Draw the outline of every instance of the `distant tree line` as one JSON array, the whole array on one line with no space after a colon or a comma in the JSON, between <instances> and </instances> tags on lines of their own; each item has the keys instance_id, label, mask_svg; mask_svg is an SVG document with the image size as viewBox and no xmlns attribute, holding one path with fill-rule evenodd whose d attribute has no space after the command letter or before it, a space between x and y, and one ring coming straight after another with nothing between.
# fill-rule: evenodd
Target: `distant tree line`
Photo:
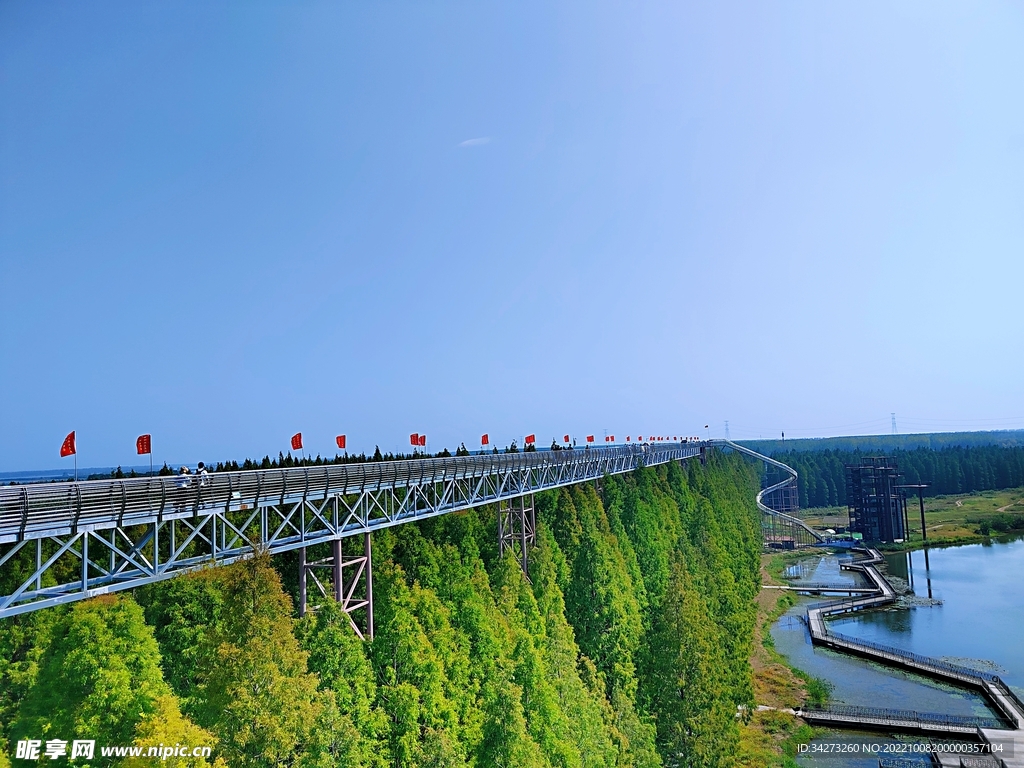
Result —
<instances>
[{"instance_id":1,"label":"distant tree line","mask_svg":"<svg viewBox=\"0 0 1024 768\"><path fill-rule=\"evenodd\" d=\"M920 433L885 435L869 435L817 438L738 440L743 445L765 455L773 455L779 452L821 452L825 451L862 452L868 455L888 455L895 451L911 451L918 448L928 448L936 451L953 447L977 447L986 446L1019 447L1024 446L1024 430L994 430L988 431L937 433Z\"/></svg>"},{"instance_id":2,"label":"distant tree line","mask_svg":"<svg viewBox=\"0 0 1024 768\"><path fill-rule=\"evenodd\" d=\"M969 447L956 446L937 450L922 448L911 450L895 450L887 454L896 460L904 482L910 484L927 483L931 486L924 491L926 496L959 494L1024 486L1024 447L990 446ZM822 451L790 451L774 452L773 457L798 471L800 507L847 506L846 483L846 465L858 464L867 457L881 455L876 452L826 450Z\"/></svg>"}]
</instances>

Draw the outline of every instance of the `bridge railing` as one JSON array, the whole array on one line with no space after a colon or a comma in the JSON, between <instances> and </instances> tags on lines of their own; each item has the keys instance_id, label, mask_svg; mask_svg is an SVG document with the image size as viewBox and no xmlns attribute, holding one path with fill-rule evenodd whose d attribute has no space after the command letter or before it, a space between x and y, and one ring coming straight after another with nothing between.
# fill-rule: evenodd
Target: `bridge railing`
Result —
<instances>
[{"instance_id":1,"label":"bridge railing","mask_svg":"<svg viewBox=\"0 0 1024 768\"><path fill-rule=\"evenodd\" d=\"M805 708L800 711L808 717L824 719L830 717L861 721L867 721L893 725L906 723L940 727L970 729L982 728L999 729L1006 727L1006 723L998 718L947 714L847 705L831 705L826 707L814 708Z\"/></svg>"},{"instance_id":2,"label":"bridge railing","mask_svg":"<svg viewBox=\"0 0 1024 768\"><path fill-rule=\"evenodd\" d=\"M798 475L796 470L781 462L758 453L746 447L728 440L715 439L709 442L713 445L720 445L745 454L781 469L790 475L782 481L760 491L756 497L756 503L763 516L767 516L792 528L795 536L805 537L808 543L825 541L824 537L798 518L773 509L762 502L765 496L775 491L793 484L797 482Z\"/></svg>"},{"instance_id":3,"label":"bridge railing","mask_svg":"<svg viewBox=\"0 0 1024 768\"><path fill-rule=\"evenodd\" d=\"M796 591L843 591L852 590L856 591L875 590L874 585L869 585L850 583L807 582L791 581L788 584Z\"/></svg>"},{"instance_id":4,"label":"bridge railing","mask_svg":"<svg viewBox=\"0 0 1024 768\"><path fill-rule=\"evenodd\" d=\"M266 504L359 493L386 488L422 488L454 481L479 486L480 504L521 487L520 493L631 469L642 463L655 464L695 456L700 450L698 443L676 443L438 458L211 473L203 475L161 476L0 487L0 544L63 533L140 524L171 517L180 517L210 509L236 510ZM505 478L501 486L485 487L484 479Z\"/></svg>"},{"instance_id":5,"label":"bridge railing","mask_svg":"<svg viewBox=\"0 0 1024 768\"><path fill-rule=\"evenodd\" d=\"M936 658L911 652L903 649L849 636L834 631L826 626L826 632L830 638L854 645L860 645L884 653L902 658L922 666L931 666L958 675L970 677L1000 685L1004 685L998 676L975 668L946 662Z\"/></svg>"}]
</instances>

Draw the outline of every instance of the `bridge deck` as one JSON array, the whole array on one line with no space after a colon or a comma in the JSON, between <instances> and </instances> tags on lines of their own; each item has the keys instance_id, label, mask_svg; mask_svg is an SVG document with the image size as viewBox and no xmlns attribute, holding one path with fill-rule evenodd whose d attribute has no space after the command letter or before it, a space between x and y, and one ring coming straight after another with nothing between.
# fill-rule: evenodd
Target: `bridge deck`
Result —
<instances>
[{"instance_id":1,"label":"bridge deck","mask_svg":"<svg viewBox=\"0 0 1024 768\"><path fill-rule=\"evenodd\" d=\"M991 718L947 716L931 713L921 713L912 711L879 709L863 707L840 706L831 708L798 710L797 714L810 723L835 727L894 730L937 736L956 734L976 739L979 735L979 728L984 725L999 726L998 722Z\"/></svg>"},{"instance_id":2,"label":"bridge deck","mask_svg":"<svg viewBox=\"0 0 1024 768\"><path fill-rule=\"evenodd\" d=\"M681 442L551 451L543 451L216 473L204 476L154 477L0 487L0 575L15 583L8 595L0 595L0 618L113 591L136 587L200 568L231 563L261 549L276 553L309 547L486 504L501 503L530 494L673 461L705 455L706 443Z\"/></svg>"},{"instance_id":3,"label":"bridge deck","mask_svg":"<svg viewBox=\"0 0 1024 768\"><path fill-rule=\"evenodd\" d=\"M826 593L861 594L875 594L878 590L873 587L864 587L850 586L835 584L811 584L807 585L789 585L785 586L775 585L763 585L762 589L769 589L819 594Z\"/></svg>"}]
</instances>

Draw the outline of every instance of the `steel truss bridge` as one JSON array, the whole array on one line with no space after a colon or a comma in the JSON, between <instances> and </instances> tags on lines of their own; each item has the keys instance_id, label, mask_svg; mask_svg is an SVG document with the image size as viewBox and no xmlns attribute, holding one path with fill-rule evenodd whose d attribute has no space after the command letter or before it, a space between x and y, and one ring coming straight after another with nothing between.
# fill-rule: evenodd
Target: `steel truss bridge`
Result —
<instances>
[{"instance_id":1,"label":"steel truss bridge","mask_svg":"<svg viewBox=\"0 0 1024 768\"><path fill-rule=\"evenodd\" d=\"M763 502L764 497L770 496L774 491L797 484L798 473L787 465L728 440L712 440L712 444L726 447L750 456L767 464L777 467L789 475L782 481L760 491L756 497L756 502L762 516L762 533L766 546L792 545L793 547L814 545L825 542L824 536L808 526L802 521L795 517L773 509Z\"/></svg>"},{"instance_id":2,"label":"steel truss bridge","mask_svg":"<svg viewBox=\"0 0 1024 768\"><path fill-rule=\"evenodd\" d=\"M532 494L649 466L705 456L707 443L681 442L582 449L243 471L211 474L25 485L0 488L0 618L152 583L201 568L228 564L261 551L276 553L298 550L300 612L320 596L335 598L349 614L357 633L372 636L373 620L371 532L487 504L498 504L499 549L513 552L525 569L536 530Z\"/></svg>"}]
</instances>

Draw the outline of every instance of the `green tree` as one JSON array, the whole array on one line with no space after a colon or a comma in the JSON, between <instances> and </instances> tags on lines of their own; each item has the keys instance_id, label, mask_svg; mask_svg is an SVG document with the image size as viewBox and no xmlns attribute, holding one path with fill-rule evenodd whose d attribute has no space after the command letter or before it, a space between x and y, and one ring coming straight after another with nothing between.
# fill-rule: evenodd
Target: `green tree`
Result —
<instances>
[{"instance_id":1,"label":"green tree","mask_svg":"<svg viewBox=\"0 0 1024 768\"><path fill-rule=\"evenodd\" d=\"M477 754L477 765L499 768L542 768L545 764L539 747L529 735L522 703L522 692L520 688L503 677L499 676L488 681L484 693L484 706L485 718L482 741Z\"/></svg>"},{"instance_id":2,"label":"green tree","mask_svg":"<svg viewBox=\"0 0 1024 768\"><path fill-rule=\"evenodd\" d=\"M709 768L728 764L728 757L736 751L738 736L733 707L718 674L725 662L718 637L704 600L695 588L682 560L677 557L672 565L669 587L661 612L657 618L651 644L653 661L649 689L653 694L651 703L657 717L659 747L669 766L705 766Z\"/></svg>"},{"instance_id":3,"label":"green tree","mask_svg":"<svg viewBox=\"0 0 1024 768\"><path fill-rule=\"evenodd\" d=\"M11 739L28 738L94 739L101 744L131 744L140 722L158 712L158 704L168 711L177 711L177 704L161 674L159 650L151 628L146 625L142 610L130 597L109 595L76 604L61 616L52 628L50 641L41 657L37 676L21 704Z\"/></svg>"},{"instance_id":4,"label":"green tree","mask_svg":"<svg viewBox=\"0 0 1024 768\"><path fill-rule=\"evenodd\" d=\"M220 752L231 766L319 765L324 757L317 735L334 724L329 717L337 711L325 705L324 694L319 691L317 678L306 670L307 654L300 648L292 628L291 603L265 553L225 569L222 632L211 670L207 671L201 702L196 708L199 723L209 728L219 738Z\"/></svg>"},{"instance_id":5,"label":"green tree","mask_svg":"<svg viewBox=\"0 0 1024 768\"><path fill-rule=\"evenodd\" d=\"M378 681L378 701L389 720L388 750L393 768L417 766L427 761L458 765L465 762L464 749L458 737L458 720L455 709L445 692L447 681L443 663L416 615L413 595L405 582L404 573L400 567L382 563L375 574L376 624L375 637L371 644L370 656Z\"/></svg>"},{"instance_id":6,"label":"green tree","mask_svg":"<svg viewBox=\"0 0 1024 768\"><path fill-rule=\"evenodd\" d=\"M154 628L154 633L161 650L161 660L164 676L186 711L193 714L217 661L217 646L225 633L222 620L224 606L223 583L226 573L223 569L210 568L179 578L155 584L138 591L138 598L144 608L147 620Z\"/></svg>"},{"instance_id":7,"label":"green tree","mask_svg":"<svg viewBox=\"0 0 1024 768\"><path fill-rule=\"evenodd\" d=\"M136 730L135 745L144 748L166 745L171 746L180 744L192 747L216 747L216 740L211 733L199 727L181 715L177 701L173 695L165 695L157 699L152 713L142 718ZM227 768L227 764L220 758L210 761L202 758L170 756L161 760L161 765L173 768ZM153 757L138 757L125 759L121 764L125 768L150 768L154 762Z\"/></svg>"},{"instance_id":8,"label":"green tree","mask_svg":"<svg viewBox=\"0 0 1024 768\"><path fill-rule=\"evenodd\" d=\"M308 654L308 669L317 676L321 690L329 691L334 698L338 713L339 726L344 732L344 759L337 764L356 766L380 766L388 764L385 739L387 728L386 716L376 705L377 688L373 670L366 654L366 644L358 638L352 629L347 615L335 601L327 601L313 614L308 615L297 624L296 631L302 647Z\"/></svg>"}]
</instances>

